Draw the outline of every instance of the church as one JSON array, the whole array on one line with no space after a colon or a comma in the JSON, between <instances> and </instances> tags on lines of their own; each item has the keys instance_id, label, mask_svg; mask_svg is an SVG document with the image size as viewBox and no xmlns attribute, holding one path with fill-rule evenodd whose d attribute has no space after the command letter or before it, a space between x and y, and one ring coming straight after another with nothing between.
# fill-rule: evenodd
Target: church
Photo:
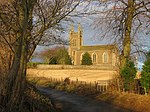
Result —
<instances>
[{"instance_id":1,"label":"church","mask_svg":"<svg viewBox=\"0 0 150 112\"><path fill-rule=\"evenodd\" d=\"M74 26L72 25L70 29L69 36L69 47L68 51L70 56L72 60L73 65L81 65L81 62L83 54L87 52L90 54L92 61L93 65L106 66L116 66L118 61L118 57L117 56L118 52L117 47L116 45L100 45L88 46L84 46L83 43L83 30L79 22L78 27L78 29L76 33L74 30Z\"/></svg>"}]
</instances>

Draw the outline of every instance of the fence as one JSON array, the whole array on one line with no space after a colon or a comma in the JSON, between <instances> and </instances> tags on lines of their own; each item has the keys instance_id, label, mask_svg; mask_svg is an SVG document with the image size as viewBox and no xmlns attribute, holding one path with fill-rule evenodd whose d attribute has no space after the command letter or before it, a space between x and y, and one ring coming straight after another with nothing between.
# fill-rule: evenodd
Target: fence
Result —
<instances>
[{"instance_id":1,"label":"fence","mask_svg":"<svg viewBox=\"0 0 150 112\"><path fill-rule=\"evenodd\" d=\"M39 80L46 80L52 82L57 82L62 83L73 84L71 85L75 84L82 85L86 87L87 86L91 89L95 88L96 91L100 92L104 92L108 91L110 82L110 80L98 80L94 82L90 82L82 81L78 80L78 78L75 80L71 80L68 78L61 78L63 77L59 78L49 77L50 78L44 77L38 77ZM36 77L27 77L30 78L38 78Z\"/></svg>"}]
</instances>

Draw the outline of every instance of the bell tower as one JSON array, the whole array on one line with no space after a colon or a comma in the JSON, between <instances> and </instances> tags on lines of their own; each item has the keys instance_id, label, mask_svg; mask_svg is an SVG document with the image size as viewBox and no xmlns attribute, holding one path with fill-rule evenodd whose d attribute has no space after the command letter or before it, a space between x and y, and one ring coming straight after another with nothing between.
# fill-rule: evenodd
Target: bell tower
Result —
<instances>
[{"instance_id":1,"label":"bell tower","mask_svg":"<svg viewBox=\"0 0 150 112\"><path fill-rule=\"evenodd\" d=\"M82 46L82 36L83 32L80 22L78 25L78 30L76 33L74 30L74 25L72 24L70 29L69 36L69 42L70 44L69 43L70 47L72 47L76 49L80 49L80 46Z\"/></svg>"},{"instance_id":2,"label":"bell tower","mask_svg":"<svg viewBox=\"0 0 150 112\"><path fill-rule=\"evenodd\" d=\"M70 28L69 35L69 54L71 57L73 61L75 57L75 52L76 50L80 50L80 48L82 45L82 37L83 31L80 23L78 24L78 28L77 32L75 32L73 23Z\"/></svg>"}]
</instances>

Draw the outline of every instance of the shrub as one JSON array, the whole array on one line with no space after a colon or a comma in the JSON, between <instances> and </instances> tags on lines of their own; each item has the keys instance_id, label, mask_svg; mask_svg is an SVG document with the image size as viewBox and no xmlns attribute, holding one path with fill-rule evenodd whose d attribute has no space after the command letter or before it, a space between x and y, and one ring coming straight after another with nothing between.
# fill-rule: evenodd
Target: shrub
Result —
<instances>
[{"instance_id":1,"label":"shrub","mask_svg":"<svg viewBox=\"0 0 150 112\"><path fill-rule=\"evenodd\" d=\"M92 60L90 55L87 51L82 57L82 65L92 65Z\"/></svg>"}]
</instances>

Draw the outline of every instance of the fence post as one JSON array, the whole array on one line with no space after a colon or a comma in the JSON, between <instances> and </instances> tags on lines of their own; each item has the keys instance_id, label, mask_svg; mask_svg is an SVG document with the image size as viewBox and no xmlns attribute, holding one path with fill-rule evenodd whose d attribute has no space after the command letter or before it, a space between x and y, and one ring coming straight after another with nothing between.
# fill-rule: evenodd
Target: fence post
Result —
<instances>
[{"instance_id":1,"label":"fence post","mask_svg":"<svg viewBox=\"0 0 150 112\"><path fill-rule=\"evenodd\" d=\"M91 81L90 84L90 89L92 89L91 85Z\"/></svg>"},{"instance_id":2,"label":"fence post","mask_svg":"<svg viewBox=\"0 0 150 112\"><path fill-rule=\"evenodd\" d=\"M76 83L78 83L78 78L76 78Z\"/></svg>"},{"instance_id":3,"label":"fence post","mask_svg":"<svg viewBox=\"0 0 150 112\"><path fill-rule=\"evenodd\" d=\"M101 87L102 86L98 85L98 91L102 92L101 91Z\"/></svg>"},{"instance_id":4,"label":"fence post","mask_svg":"<svg viewBox=\"0 0 150 112\"><path fill-rule=\"evenodd\" d=\"M95 88L97 92L97 85L98 85L96 81L95 82Z\"/></svg>"},{"instance_id":5,"label":"fence post","mask_svg":"<svg viewBox=\"0 0 150 112\"><path fill-rule=\"evenodd\" d=\"M108 89L108 83L106 83L106 92Z\"/></svg>"},{"instance_id":6,"label":"fence post","mask_svg":"<svg viewBox=\"0 0 150 112\"><path fill-rule=\"evenodd\" d=\"M63 82L63 78L61 76L61 82Z\"/></svg>"},{"instance_id":7,"label":"fence post","mask_svg":"<svg viewBox=\"0 0 150 112\"><path fill-rule=\"evenodd\" d=\"M86 83L85 81L85 85L86 87Z\"/></svg>"},{"instance_id":8,"label":"fence post","mask_svg":"<svg viewBox=\"0 0 150 112\"><path fill-rule=\"evenodd\" d=\"M105 83L104 81L102 85L103 89L103 93L105 90Z\"/></svg>"},{"instance_id":9,"label":"fence post","mask_svg":"<svg viewBox=\"0 0 150 112\"><path fill-rule=\"evenodd\" d=\"M101 82L99 86L100 88L100 92L102 92L102 86Z\"/></svg>"}]
</instances>

